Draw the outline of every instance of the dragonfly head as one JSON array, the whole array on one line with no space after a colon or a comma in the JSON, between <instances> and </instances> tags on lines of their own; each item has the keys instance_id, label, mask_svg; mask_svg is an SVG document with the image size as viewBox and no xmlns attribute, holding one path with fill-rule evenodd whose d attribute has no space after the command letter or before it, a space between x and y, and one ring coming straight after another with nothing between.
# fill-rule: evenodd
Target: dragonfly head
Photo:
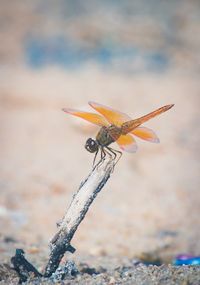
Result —
<instances>
[{"instance_id":1,"label":"dragonfly head","mask_svg":"<svg viewBox=\"0 0 200 285\"><path fill-rule=\"evenodd\" d=\"M91 138L87 139L85 146L86 150L92 153L97 152L97 151L99 147L98 143L97 142L97 141Z\"/></svg>"}]
</instances>

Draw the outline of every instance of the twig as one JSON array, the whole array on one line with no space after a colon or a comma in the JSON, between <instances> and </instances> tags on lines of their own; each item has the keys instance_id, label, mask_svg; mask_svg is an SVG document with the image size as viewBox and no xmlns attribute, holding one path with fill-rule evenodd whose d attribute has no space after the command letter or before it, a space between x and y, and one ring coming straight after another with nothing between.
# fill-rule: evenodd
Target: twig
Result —
<instances>
[{"instance_id":1,"label":"twig","mask_svg":"<svg viewBox=\"0 0 200 285\"><path fill-rule=\"evenodd\" d=\"M97 195L101 190L106 183L114 169L114 160L110 157L109 159L107 158L94 168L87 178L81 184L76 194L74 195L71 203L63 218L62 222L60 223L58 232L55 234L50 243L50 248L51 250L49 260L45 270L44 274L39 273L36 268L25 258L23 249L17 249L15 256L10 259L12 263L19 276L19 283L24 282L32 276L37 277L49 277L55 272L59 265L61 260L64 255L66 251L74 252L75 250L70 243L79 225L84 218L91 204ZM61 275L59 270L54 279ZM69 269L69 266L65 268L65 271Z\"/></svg>"},{"instance_id":2,"label":"twig","mask_svg":"<svg viewBox=\"0 0 200 285\"><path fill-rule=\"evenodd\" d=\"M41 277L42 275L42 274L38 272L36 268L29 262L27 260L24 256L24 251L21 249L16 249L15 257L14 255L11 259L11 263L13 264L14 268L18 274L19 276L19 284L23 283L24 282L29 278L32 276L37 277Z\"/></svg>"},{"instance_id":3,"label":"twig","mask_svg":"<svg viewBox=\"0 0 200 285\"><path fill-rule=\"evenodd\" d=\"M94 168L87 178L81 184L77 192L73 197L73 199L69 207L64 216L62 221L59 226L59 230L50 241L50 251L51 249L49 260L45 270L44 276L47 277L51 276L55 271L59 265L61 260L64 255L66 251L74 252L75 250L70 243L79 225L84 218L91 204L97 195L101 190L106 183L114 169L114 162L112 158L108 159L107 157L101 164Z\"/></svg>"}]
</instances>

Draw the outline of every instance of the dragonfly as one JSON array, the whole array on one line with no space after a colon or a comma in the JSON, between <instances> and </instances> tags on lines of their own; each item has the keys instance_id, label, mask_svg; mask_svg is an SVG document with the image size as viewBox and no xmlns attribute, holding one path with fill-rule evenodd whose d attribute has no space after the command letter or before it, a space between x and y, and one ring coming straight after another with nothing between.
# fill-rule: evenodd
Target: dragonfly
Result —
<instances>
[{"instance_id":1,"label":"dragonfly","mask_svg":"<svg viewBox=\"0 0 200 285\"><path fill-rule=\"evenodd\" d=\"M131 153L137 152L137 145L135 137L154 143L159 143L159 139L155 133L155 132L148 128L141 125L151 119L163 113L172 108L175 105L173 104L166 105L147 114L139 118L133 119L126 114L101 104L90 101L88 103L97 113L87 112L69 108L63 108L62 110L67 113L81 118L87 121L100 127L95 139L91 138L88 138L85 144L85 149L91 153L95 153L93 164L94 165L98 153L100 150L101 159L97 164L101 162L108 155L117 162L122 157L122 152L118 150L111 148L110 145L115 142L117 143L121 150ZM119 155L117 160L116 159L117 155Z\"/></svg>"}]
</instances>

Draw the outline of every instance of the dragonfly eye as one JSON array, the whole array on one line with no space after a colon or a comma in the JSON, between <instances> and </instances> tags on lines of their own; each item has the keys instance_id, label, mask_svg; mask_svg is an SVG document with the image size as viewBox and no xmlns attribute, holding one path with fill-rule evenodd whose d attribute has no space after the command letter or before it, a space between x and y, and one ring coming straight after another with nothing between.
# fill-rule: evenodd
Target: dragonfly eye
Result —
<instances>
[{"instance_id":1,"label":"dragonfly eye","mask_svg":"<svg viewBox=\"0 0 200 285\"><path fill-rule=\"evenodd\" d=\"M89 152L93 153L97 151L98 149L98 145L96 141L91 138L89 138L86 142L85 147Z\"/></svg>"}]
</instances>

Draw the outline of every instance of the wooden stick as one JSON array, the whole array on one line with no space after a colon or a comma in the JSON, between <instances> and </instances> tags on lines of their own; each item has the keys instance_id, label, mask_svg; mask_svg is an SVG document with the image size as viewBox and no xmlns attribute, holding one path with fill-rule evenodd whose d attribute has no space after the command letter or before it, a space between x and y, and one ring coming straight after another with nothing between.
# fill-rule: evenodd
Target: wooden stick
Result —
<instances>
[{"instance_id":1,"label":"wooden stick","mask_svg":"<svg viewBox=\"0 0 200 285\"><path fill-rule=\"evenodd\" d=\"M97 195L101 190L106 183L114 169L114 162L112 158L105 158L98 166L94 167L92 171L89 175L81 184L77 192L73 197L72 201L61 222L58 231L50 241L50 255L48 263L45 270L44 276L47 277L51 276L55 271L59 265L61 260L64 255L66 251L74 252L75 250L70 243L79 225L84 218L91 204Z\"/></svg>"}]
</instances>

